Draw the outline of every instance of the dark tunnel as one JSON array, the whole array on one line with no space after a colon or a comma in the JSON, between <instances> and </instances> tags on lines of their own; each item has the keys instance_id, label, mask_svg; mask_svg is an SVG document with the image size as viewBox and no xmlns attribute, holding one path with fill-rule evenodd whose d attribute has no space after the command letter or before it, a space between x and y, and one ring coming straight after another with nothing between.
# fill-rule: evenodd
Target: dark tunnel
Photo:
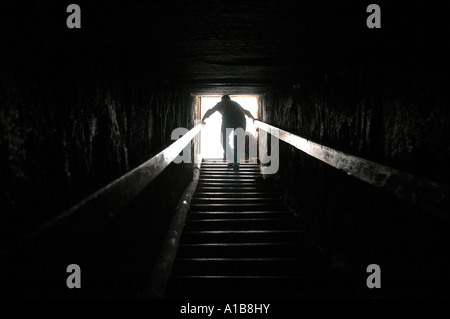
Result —
<instances>
[{"instance_id":1,"label":"dark tunnel","mask_svg":"<svg viewBox=\"0 0 450 319\"><path fill-rule=\"evenodd\" d=\"M228 298L332 298L383 299L408 298L449 298L448 279L450 234L448 197L450 180L449 29L444 10L438 4L379 1L381 28L368 28L369 1L349 2L327 1L175 1L79 2L81 27L68 28L69 2L49 3L37 0L29 4L1 3L0 176L0 289L2 298L146 298L159 260L182 200L194 180L200 193L210 194L211 198L194 197L185 221L175 266L162 266L169 278L163 299ZM239 171L228 173L219 161L204 158L199 171L194 163L166 161L152 162L139 177L124 178L174 144L171 134L176 128L199 129L202 96L258 96L258 138L266 124L317 145L320 152L331 150L322 160L286 142L290 135L280 135L279 147L270 151L279 153L279 168L273 174L259 175L261 162L241 164ZM291 218L289 224L301 225L302 243L286 237L289 246L270 241L276 224L286 233L289 225L277 219L283 214ZM69 289L67 266L75 263L81 270L81 288ZM369 286L369 264L380 266L381 288ZM193 233L205 231L206 223L212 239L182 245ZM380 171L366 171L360 176L350 172L363 170L360 160L375 164ZM249 189L227 193L221 183L229 183L230 190L240 182ZM228 243L222 227L239 239L239 243ZM176 284L172 282L177 271L189 273ZM190 145L192 159L198 150L196 136ZM306 256L313 247L322 259ZM251 239L247 227L259 235ZM288 280L287 287L277 279ZM235 221L245 215L245 222Z\"/></svg>"}]
</instances>

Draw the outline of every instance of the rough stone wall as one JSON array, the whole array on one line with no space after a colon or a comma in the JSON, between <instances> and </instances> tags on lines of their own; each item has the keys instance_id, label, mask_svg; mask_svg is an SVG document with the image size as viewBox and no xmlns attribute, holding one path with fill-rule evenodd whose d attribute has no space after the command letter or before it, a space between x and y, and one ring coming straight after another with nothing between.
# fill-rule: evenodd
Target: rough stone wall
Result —
<instances>
[{"instance_id":1,"label":"rough stone wall","mask_svg":"<svg viewBox=\"0 0 450 319\"><path fill-rule=\"evenodd\" d=\"M448 99L442 86L444 74L435 69L426 69L376 65L372 67L336 67L305 75L303 80L291 88L261 95L261 118L268 123L324 145L389 166L402 170L431 181L448 184L450 157L448 139L450 133ZM391 195L345 174L280 141L280 168L275 177L288 203L305 221L316 240L321 244L336 266L357 278L365 278L365 267L372 262L382 265L384 278L391 284L390 294L413 293L423 295L436 293L422 288L427 284L423 278L428 278L435 284L440 281L438 273L443 273L446 264L440 250L445 248L448 241L447 222ZM368 293L363 289L355 294Z\"/></svg>"},{"instance_id":2,"label":"rough stone wall","mask_svg":"<svg viewBox=\"0 0 450 319\"><path fill-rule=\"evenodd\" d=\"M43 72L24 65L14 65L14 61L5 61L5 75L2 79L0 136L2 181L2 218L18 218L34 222L47 218L145 161L171 143L170 134L173 129L180 126L189 128L193 127L193 99L170 82L154 81L124 73L101 73L94 69L83 72L75 67L60 71Z\"/></svg>"},{"instance_id":3,"label":"rough stone wall","mask_svg":"<svg viewBox=\"0 0 450 319\"><path fill-rule=\"evenodd\" d=\"M67 3L51 6L39 1L34 4L1 6L6 16L1 20L2 50L0 57L0 249L8 247L18 239L89 195L150 158L172 143L171 132L178 127L193 128L195 98L183 91L173 77L167 76L152 48L144 53L131 43L124 45L114 39L119 32L113 24L91 16L92 7L84 4L83 29L69 30L65 24ZM88 284L80 295L87 296L136 296L146 286L146 279L166 233L172 214L181 194L191 180L192 172L190 164L171 164L127 207L114 217L101 209L78 215L30 242L18 246L2 259L2 288L0 294L24 296L66 296L71 293L64 288L66 266L74 262L80 264Z\"/></svg>"},{"instance_id":4,"label":"rough stone wall","mask_svg":"<svg viewBox=\"0 0 450 319\"><path fill-rule=\"evenodd\" d=\"M171 132L178 127L193 128L195 98L181 90L176 83L158 78L140 69L120 54L103 57L95 54L86 59L78 58L76 51L70 64L60 60L40 59L39 55L17 52L2 59L2 71L0 100L0 217L1 248L3 248L64 210L150 158L172 143ZM27 255L10 259L13 270L18 275L11 282L8 293L22 295L25 290L32 295L63 294L68 292L43 291L42 287L50 286L52 276L69 265L72 258L92 266L92 260L102 256L103 268L91 269L91 288L84 291L85 295L122 296L134 296L141 291L166 232L174 209L183 191L191 180L192 172L190 164L172 164L146 188L133 204L111 220L105 219L105 212L95 212L87 218L75 219L62 234L54 236L50 244L41 247L55 249L54 254L61 257L51 262L53 253L40 252L38 242L31 250L37 253L32 259ZM29 289L30 283L38 288L33 292ZM51 275L46 278L38 269ZM34 267L37 275L29 273ZM63 233L72 233L67 239ZM30 266L29 260L35 260Z\"/></svg>"}]
</instances>

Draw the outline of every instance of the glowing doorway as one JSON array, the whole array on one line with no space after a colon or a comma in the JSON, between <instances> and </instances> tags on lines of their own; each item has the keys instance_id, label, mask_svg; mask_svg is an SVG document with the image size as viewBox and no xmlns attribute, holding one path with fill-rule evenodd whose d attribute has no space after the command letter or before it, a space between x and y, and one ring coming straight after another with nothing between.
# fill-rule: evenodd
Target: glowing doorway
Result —
<instances>
[{"instance_id":1,"label":"glowing doorway","mask_svg":"<svg viewBox=\"0 0 450 319\"><path fill-rule=\"evenodd\" d=\"M224 154L221 142L221 135L222 115L218 112L216 112L206 120L206 124L201 133L200 152L203 158L212 159L210 158L219 159L223 159ZM258 116L258 103L257 96L244 96L230 95L231 100L235 101L241 105L245 109L249 111L256 119ZM200 101L201 119L207 111L213 107L221 100L221 96L201 96ZM256 133L256 128L251 119L246 117L247 122L246 125L246 130L249 134L249 143L256 143L257 136Z\"/></svg>"}]
</instances>

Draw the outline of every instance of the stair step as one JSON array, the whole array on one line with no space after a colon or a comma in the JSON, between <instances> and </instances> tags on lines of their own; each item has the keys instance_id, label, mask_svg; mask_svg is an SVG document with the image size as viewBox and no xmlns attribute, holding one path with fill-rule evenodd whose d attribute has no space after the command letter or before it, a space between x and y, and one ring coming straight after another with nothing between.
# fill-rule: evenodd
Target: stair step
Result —
<instances>
[{"instance_id":1,"label":"stair step","mask_svg":"<svg viewBox=\"0 0 450 319\"><path fill-rule=\"evenodd\" d=\"M250 218L279 218L284 219L293 217L292 213L288 211L252 211L230 212L213 211L211 212L190 212L188 216L188 220L205 219L214 219L212 218L222 219L231 218L229 219Z\"/></svg>"},{"instance_id":2,"label":"stair step","mask_svg":"<svg viewBox=\"0 0 450 319\"><path fill-rule=\"evenodd\" d=\"M329 296L335 296L338 289L342 286L342 282L336 278L331 276L321 276L317 277L309 276L174 276L168 285L168 292L169 298L184 298L205 299L230 298L231 295L233 298L258 299L269 299L274 300L279 299L322 298Z\"/></svg>"},{"instance_id":3,"label":"stair step","mask_svg":"<svg viewBox=\"0 0 450 319\"><path fill-rule=\"evenodd\" d=\"M248 182L228 181L217 181L213 182L211 181L199 180L198 183L199 187L230 187L236 189L234 190L242 189L242 187L257 187L260 189L262 188L255 182Z\"/></svg>"},{"instance_id":4,"label":"stair step","mask_svg":"<svg viewBox=\"0 0 450 319\"><path fill-rule=\"evenodd\" d=\"M231 176L240 175L244 175L242 176L249 175L257 175L261 176L260 171L260 169L258 169L240 168L239 170L235 170L232 168L228 169L201 169L200 173L202 174L209 175L233 175Z\"/></svg>"},{"instance_id":5,"label":"stair step","mask_svg":"<svg viewBox=\"0 0 450 319\"><path fill-rule=\"evenodd\" d=\"M215 182L224 183L228 183L226 182L235 183L250 183L248 182L256 183L257 179L255 178L241 178L243 177L235 178L202 178L200 175L199 182L206 183L217 183Z\"/></svg>"},{"instance_id":6,"label":"stair step","mask_svg":"<svg viewBox=\"0 0 450 319\"><path fill-rule=\"evenodd\" d=\"M230 204L225 203L217 204L204 204L202 203L198 204L190 204L190 211L243 211L252 210L254 211L259 210L286 211L286 206L282 204L270 203L264 204L266 203L248 203L236 204L228 203Z\"/></svg>"},{"instance_id":7,"label":"stair step","mask_svg":"<svg viewBox=\"0 0 450 319\"><path fill-rule=\"evenodd\" d=\"M177 257L226 257L230 258L251 257L269 257L273 258L278 257L286 257L310 259L313 258L322 259L323 257L321 253L316 248L309 245L294 242L276 243L209 243L187 244L183 242L179 247Z\"/></svg>"},{"instance_id":8,"label":"stair step","mask_svg":"<svg viewBox=\"0 0 450 319\"><path fill-rule=\"evenodd\" d=\"M298 228L297 221L293 219L268 219L258 218L250 219L246 218L246 219L240 218L242 219L211 219L195 220L191 220L186 224L184 228L186 231L191 230L217 230L228 229L241 230L258 229L262 230L281 229L285 229L285 230Z\"/></svg>"},{"instance_id":9,"label":"stair step","mask_svg":"<svg viewBox=\"0 0 450 319\"><path fill-rule=\"evenodd\" d=\"M216 169L217 171L217 169L229 171L233 171L235 167L229 166L226 164L202 164L201 166L201 170ZM239 170L260 170L260 166L258 165L244 164L240 164L239 166Z\"/></svg>"},{"instance_id":10,"label":"stair step","mask_svg":"<svg viewBox=\"0 0 450 319\"><path fill-rule=\"evenodd\" d=\"M259 174L200 174L200 178L203 179L244 179L242 178L251 179L256 179L262 175Z\"/></svg>"},{"instance_id":11,"label":"stair step","mask_svg":"<svg viewBox=\"0 0 450 319\"><path fill-rule=\"evenodd\" d=\"M201 169L202 170L226 170L224 171L232 170L234 167L223 164L212 165L210 164L202 164ZM251 165L245 164L247 165L240 164L239 167L239 169L246 170L257 170L259 171L261 167L258 165Z\"/></svg>"},{"instance_id":12,"label":"stair step","mask_svg":"<svg viewBox=\"0 0 450 319\"><path fill-rule=\"evenodd\" d=\"M259 188L253 185L247 186L238 186L240 187L226 185L222 186L214 186L198 184L197 189L198 192L211 192L215 191L226 192L230 192L232 193L237 191L242 192L254 192L261 191L261 188Z\"/></svg>"},{"instance_id":13,"label":"stair step","mask_svg":"<svg viewBox=\"0 0 450 319\"><path fill-rule=\"evenodd\" d=\"M211 168L201 169L201 174L208 174L229 175L238 175L242 174L243 175L252 175L257 174L258 176L261 172L259 168L244 168L240 167L239 170L235 170L232 168Z\"/></svg>"},{"instance_id":14,"label":"stair step","mask_svg":"<svg viewBox=\"0 0 450 319\"><path fill-rule=\"evenodd\" d=\"M247 276L297 276L316 275L323 274L327 269L327 265L324 261L318 262L315 260L308 260L292 258L178 258L175 263L176 267L172 271L173 275L178 276L188 275L193 276L209 276L213 275L220 276L230 276L234 275Z\"/></svg>"},{"instance_id":15,"label":"stair step","mask_svg":"<svg viewBox=\"0 0 450 319\"><path fill-rule=\"evenodd\" d=\"M229 192L215 191L207 192L201 191L203 192L197 192L194 194L194 198L250 198L258 198L256 197L263 198L280 198L279 194L275 192L258 192L254 191L254 192L249 191L245 192Z\"/></svg>"},{"instance_id":16,"label":"stair step","mask_svg":"<svg viewBox=\"0 0 450 319\"><path fill-rule=\"evenodd\" d=\"M280 198L251 197L241 198L240 197L230 198L231 197L220 198L212 197L214 198L204 197L193 197L191 204L229 204L233 203L236 204L256 204L254 203L263 204L278 204L282 205L284 201Z\"/></svg>"},{"instance_id":17,"label":"stair step","mask_svg":"<svg viewBox=\"0 0 450 319\"><path fill-rule=\"evenodd\" d=\"M214 162L202 162L201 167L208 166L226 166L231 163L225 161L219 162L220 161L216 161ZM250 162L242 163L240 162L239 164L243 166L254 166L258 167L261 166L257 163L248 163Z\"/></svg>"},{"instance_id":18,"label":"stair step","mask_svg":"<svg viewBox=\"0 0 450 319\"><path fill-rule=\"evenodd\" d=\"M207 175L233 175L231 176L238 175L255 175L260 176L260 170L258 169L241 169L238 171L231 170L215 169L202 169L200 174Z\"/></svg>"},{"instance_id":19,"label":"stair step","mask_svg":"<svg viewBox=\"0 0 450 319\"><path fill-rule=\"evenodd\" d=\"M305 231L299 230L231 230L207 231L201 230L203 231L184 231L181 238L181 243L184 244L207 243L225 243L252 242L256 243L265 242L296 242L305 244L306 245L311 243Z\"/></svg>"}]
</instances>

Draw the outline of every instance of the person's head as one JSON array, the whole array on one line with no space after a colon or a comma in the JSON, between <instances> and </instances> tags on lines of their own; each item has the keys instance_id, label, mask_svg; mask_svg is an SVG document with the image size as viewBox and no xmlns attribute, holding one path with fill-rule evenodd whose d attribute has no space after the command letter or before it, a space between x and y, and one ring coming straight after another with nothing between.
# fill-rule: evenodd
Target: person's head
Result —
<instances>
[{"instance_id":1,"label":"person's head","mask_svg":"<svg viewBox=\"0 0 450 319\"><path fill-rule=\"evenodd\" d=\"M229 95L223 95L221 99L223 101L227 101L231 100Z\"/></svg>"}]
</instances>

